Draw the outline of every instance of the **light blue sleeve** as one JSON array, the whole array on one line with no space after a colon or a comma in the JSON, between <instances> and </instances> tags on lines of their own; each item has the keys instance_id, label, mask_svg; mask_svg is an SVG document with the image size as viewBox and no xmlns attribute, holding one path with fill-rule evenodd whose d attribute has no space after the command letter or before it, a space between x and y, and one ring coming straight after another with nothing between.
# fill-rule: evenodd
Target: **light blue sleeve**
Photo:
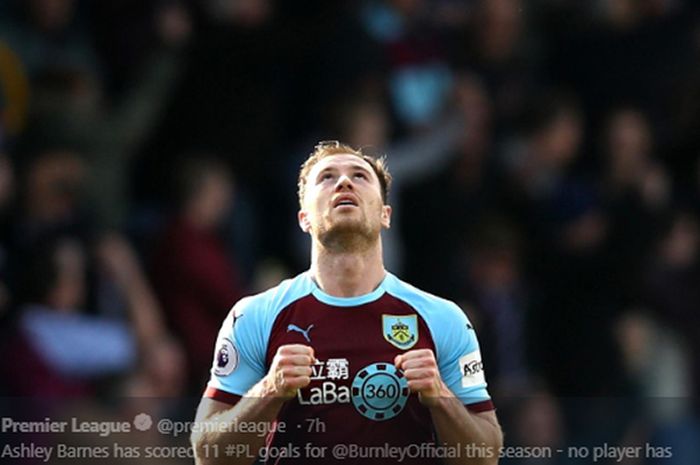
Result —
<instances>
[{"instance_id":1,"label":"light blue sleeve","mask_svg":"<svg viewBox=\"0 0 700 465\"><path fill-rule=\"evenodd\" d=\"M265 308L267 301L261 295L241 299L233 308L223 323L217 338L209 383L208 387L241 396L248 392L265 374L265 354L269 335L265 327Z\"/></svg>"},{"instance_id":2,"label":"light blue sleeve","mask_svg":"<svg viewBox=\"0 0 700 465\"><path fill-rule=\"evenodd\" d=\"M218 335L208 388L212 388L241 396L245 394L267 374L266 354L272 328L276 317L293 302L309 294L313 289L312 282L305 273L291 279L285 280L278 286L259 294L241 299L233 308L224 322Z\"/></svg>"},{"instance_id":3,"label":"light blue sleeve","mask_svg":"<svg viewBox=\"0 0 700 465\"><path fill-rule=\"evenodd\" d=\"M436 354L438 366L442 379L451 391L466 405L490 400L478 341L474 329L464 312L454 303L445 301L445 305L432 321L431 329L436 349Z\"/></svg>"}]
</instances>

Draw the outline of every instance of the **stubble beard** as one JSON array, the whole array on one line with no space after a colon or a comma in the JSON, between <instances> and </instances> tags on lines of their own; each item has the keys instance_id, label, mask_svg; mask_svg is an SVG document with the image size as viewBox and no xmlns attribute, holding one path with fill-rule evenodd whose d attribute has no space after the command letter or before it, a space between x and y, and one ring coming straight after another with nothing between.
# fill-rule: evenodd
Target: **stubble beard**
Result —
<instances>
[{"instance_id":1,"label":"stubble beard","mask_svg":"<svg viewBox=\"0 0 700 465\"><path fill-rule=\"evenodd\" d=\"M335 224L328 221L320 227L317 237L320 243L328 250L337 253L352 253L363 252L370 249L379 239L379 228L373 227L370 222L363 218L363 220L339 222Z\"/></svg>"}]
</instances>

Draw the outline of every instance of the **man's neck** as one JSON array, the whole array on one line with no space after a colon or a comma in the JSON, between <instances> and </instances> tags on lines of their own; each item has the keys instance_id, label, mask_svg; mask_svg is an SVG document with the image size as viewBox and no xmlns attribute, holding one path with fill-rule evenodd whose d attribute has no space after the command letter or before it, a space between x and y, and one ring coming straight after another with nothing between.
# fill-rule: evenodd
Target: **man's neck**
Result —
<instances>
[{"instance_id":1,"label":"man's neck","mask_svg":"<svg viewBox=\"0 0 700 465\"><path fill-rule=\"evenodd\" d=\"M315 243L313 247L311 269L312 277L320 288L327 294L338 297L351 297L363 295L370 293L376 289L385 277L386 272L383 265L381 241L377 241L377 244L361 252L332 252Z\"/></svg>"}]
</instances>

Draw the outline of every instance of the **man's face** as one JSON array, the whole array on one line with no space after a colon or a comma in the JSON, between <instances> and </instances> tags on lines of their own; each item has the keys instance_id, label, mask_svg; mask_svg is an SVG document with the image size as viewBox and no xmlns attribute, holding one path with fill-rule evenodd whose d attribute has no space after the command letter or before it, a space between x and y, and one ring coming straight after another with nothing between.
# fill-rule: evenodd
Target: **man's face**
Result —
<instances>
[{"instance_id":1,"label":"man's face","mask_svg":"<svg viewBox=\"0 0 700 465\"><path fill-rule=\"evenodd\" d=\"M338 154L324 158L314 165L307 177L306 192L302 202L303 207L298 216L300 227L327 246L341 245L345 248L358 244L371 242L378 239L382 227L388 228L390 224L391 207L383 204L379 179L370 165L359 157L351 154Z\"/></svg>"}]
</instances>

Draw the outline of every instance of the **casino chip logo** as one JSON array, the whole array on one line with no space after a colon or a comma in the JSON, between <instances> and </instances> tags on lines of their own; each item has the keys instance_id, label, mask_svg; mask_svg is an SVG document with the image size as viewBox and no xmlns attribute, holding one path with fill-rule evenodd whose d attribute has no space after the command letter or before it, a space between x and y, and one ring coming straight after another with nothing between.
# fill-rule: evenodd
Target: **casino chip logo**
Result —
<instances>
[{"instance_id":1,"label":"casino chip logo","mask_svg":"<svg viewBox=\"0 0 700 465\"><path fill-rule=\"evenodd\" d=\"M232 373L238 365L238 354L232 342L228 339L225 338L220 340L215 354L214 367L214 374L218 376L226 376Z\"/></svg>"},{"instance_id":2,"label":"casino chip logo","mask_svg":"<svg viewBox=\"0 0 700 465\"><path fill-rule=\"evenodd\" d=\"M409 393L408 383L402 372L393 365L388 363L374 363L360 370L352 381L352 402L358 412L367 418L376 421L382 421L390 419L398 415L403 409L408 399Z\"/></svg>"}]
</instances>

